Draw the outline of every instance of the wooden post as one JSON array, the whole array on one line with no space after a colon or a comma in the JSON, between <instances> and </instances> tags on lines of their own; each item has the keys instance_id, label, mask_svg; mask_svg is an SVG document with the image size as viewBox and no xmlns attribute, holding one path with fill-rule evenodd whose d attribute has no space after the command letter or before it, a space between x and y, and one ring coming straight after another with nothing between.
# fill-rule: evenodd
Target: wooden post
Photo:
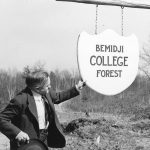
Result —
<instances>
[{"instance_id":1,"label":"wooden post","mask_svg":"<svg viewBox=\"0 0 150 150\"><path fill-rule=\"evenodd\" d=\"M55 1L71 2L84 3L89 4L104 5L110 5L115 6L128 7L137 8L150 9L150 2L149 0L145 0L143 3L143 0L57 0Z\"/></svg>"}]
</instances>

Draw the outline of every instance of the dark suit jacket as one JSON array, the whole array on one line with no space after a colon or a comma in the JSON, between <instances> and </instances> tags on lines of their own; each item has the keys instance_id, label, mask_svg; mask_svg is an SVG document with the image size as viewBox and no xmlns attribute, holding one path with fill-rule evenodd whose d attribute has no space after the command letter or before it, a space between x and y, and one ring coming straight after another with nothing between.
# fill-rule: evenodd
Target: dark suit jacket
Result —
<instances>
[{"instance_id":1,"label":"dark suit jacket","mask_svg":"<svg viewBox=\"0 0 150 150\"><path fill-rule=\"evenodd\" d=\"M20 92L15 98L11 100L7 107L0 113L0 131L10 139L10 145L11 149L15 150L16 148L16 143L15 138L17 135L21 130L27 133L31 139L34 138L38 138L39 136L39 128L38 119L35 101L32 94L31 90L27 87L27 88ZM75 87L72 88L66 91L58 93L51 91L47 94L46 93L46 97L48 101L51 112L50 124L48 128L48 138L47 142L49 147L53 147L58 148L64 147L66 143L65 138L63 134L62 129L59 122L55 112L54 104L57 104L76 96L80 94L79 93L76 89Z\"/></svg>"}]
</instances>

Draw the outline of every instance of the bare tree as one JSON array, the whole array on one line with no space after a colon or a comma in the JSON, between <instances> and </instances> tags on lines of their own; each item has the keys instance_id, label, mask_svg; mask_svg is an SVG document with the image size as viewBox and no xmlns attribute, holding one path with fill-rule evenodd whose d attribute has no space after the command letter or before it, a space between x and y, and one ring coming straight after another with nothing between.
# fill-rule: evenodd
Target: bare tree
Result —
<instances>
[{"instance_id":1,"label":"bare tree","mask_svg":"<svg viewBox=\"0 0 150 150\"><path fill-rule=\"evenodd\" d=\"M150 45L149 44L145 44L143 47L143 51L140 55L140 58L141 62L139 68L139 70L143 72L148 78L150 81Z\"/></svg>"},{"instance_id":2,"label":"bare tree","mask_svg":"<svg viewBox=\"0 0 150 150\"><path fill-rule=\"evenodd\" d=\"M148 97L148 102L150 105L150 91L149 90L150 86L149 88L150 78L150 44L146 44L143 46L143 51L141 55L140 56L142 62L139 68L141 72L142 70L142 72L146 75L147 79L144 79L148 81L144 83L146 84L145 87L145 92L146 92L144 97L142 98L145 99L145 96L148 95L149 99ZM148 42L150 43L150 41Z\"/></svg>"},{"instance_id":3,"label":"bare tree","mask_svg":"<svg viewBox=\"0 0 150 150\"><path fill-rule=\"evenodd\" d=\"M57 82L56 79L57 81L55 73L52 71L51 70L50 75L51 85L53 90L56 90L56 84Z\"/></svg>"},{"instance_id":4,"label":"bare tree","mask_svg":"<svg viewBox=\"0 0 150 150\"><path fill-rule=\"evenodd\" d=\"M17 86L16 88L16 80L17 70L13 69L15 70L8 70L8 74L7 85L7 90L9 98L10 101L13 97L14 98Z\"/></svg>"}]
</instances>

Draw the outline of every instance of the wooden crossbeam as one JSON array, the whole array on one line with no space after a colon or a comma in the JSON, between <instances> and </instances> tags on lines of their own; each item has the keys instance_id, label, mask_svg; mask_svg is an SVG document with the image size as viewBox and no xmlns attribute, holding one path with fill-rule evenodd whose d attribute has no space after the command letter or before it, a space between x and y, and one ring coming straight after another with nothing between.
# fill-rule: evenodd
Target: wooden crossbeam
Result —
<instances>
[{"instance_id":1,"label":"wooden crossbeam","mask_svg":"<svg viewBox=\"0 0 150 150\"><path fill-rule=\"evenodd\" d=\"M104 5L118 6L125 7L137 8L150 9L150 0L56 0L56 1L71 2L83 3L88 4Z\"/></svg>"}]
</instances>

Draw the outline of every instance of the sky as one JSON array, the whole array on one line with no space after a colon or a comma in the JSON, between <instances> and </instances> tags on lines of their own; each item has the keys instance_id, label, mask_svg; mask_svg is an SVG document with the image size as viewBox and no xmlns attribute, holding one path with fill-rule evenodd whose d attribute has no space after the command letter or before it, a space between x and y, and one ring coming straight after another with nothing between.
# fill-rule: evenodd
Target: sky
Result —
<instances>
[{"instance_id":1,"label":"sky","mask_svg":"<svg viewBox=\"0 0 150 150\"><path fill-rule=\"evenodd\" d=\"M0 3L0 69L9 69L14 68L18 70L22 70L25 66L34 64L40 61L41 63L45 64L46 68L50 70L59 69L61 70L66 69L77 69L77 39L79 34L83 31L85 31L90 34L94 34L95 28L96 9L95 5L67 2L60 2L53 0L1 0ZM141 52L144 44L149 42L150 38L150 10L144 9L128 8L124 8L124 36L128 36L133 33L137 36L139 43ZM98 33L100 33L107 29L111 29L121 35L121 8L114 6L98 6Z\"/></svg>"}]
</instances>

